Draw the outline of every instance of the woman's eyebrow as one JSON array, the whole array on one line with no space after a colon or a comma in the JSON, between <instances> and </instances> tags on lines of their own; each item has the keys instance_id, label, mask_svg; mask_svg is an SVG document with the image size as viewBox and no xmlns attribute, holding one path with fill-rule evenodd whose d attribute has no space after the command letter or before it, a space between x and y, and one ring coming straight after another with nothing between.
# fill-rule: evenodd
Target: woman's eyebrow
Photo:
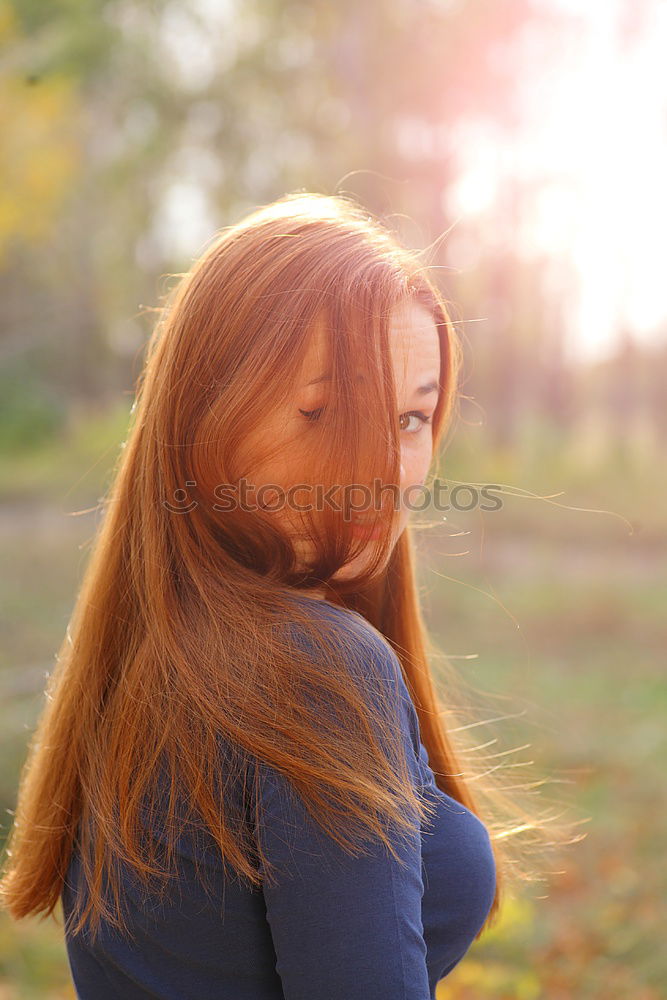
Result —
<instances>
[{"instance_id":1,"label":"woman's eyebrow","mask_svg":"<svg viewBox=\"0 0 667 1000\"><path fill-rule=\"evenodd\" d=\"M439 384L437 380L433 380L419 387L415 391L414 395L424 396L439 391ZM317 384L331 380L331 375L327 374L323 374L314 379L307 384L307 386ZM361 375L357 377L361 380L364 380Z\"/></svg>"},{"instance_id":2,"label":"woman's eyebrow","mask_svg":"<svg viewBox=\"0 0 667 1000\"><path fill-rule=\"evenodd\" d=\"M415 391L415 395L425 396L430 394L433 392L439 392L439 384L437 380L433 380L423 385L418 387Z\"/></svg>"},{"instance_id":3,"label":"woman's eyebrow","mask_svg":"<svg viewBox=\"0 0 667 1000\"><path fill-rule=\"evenodd\" d=\"M316 384L331 381L332 377L330 374L323 374L312 380L307 383L306 387ZM363 382L364 378L362 374L357 374L357 381Z\"/></svg>"}]
</instances>

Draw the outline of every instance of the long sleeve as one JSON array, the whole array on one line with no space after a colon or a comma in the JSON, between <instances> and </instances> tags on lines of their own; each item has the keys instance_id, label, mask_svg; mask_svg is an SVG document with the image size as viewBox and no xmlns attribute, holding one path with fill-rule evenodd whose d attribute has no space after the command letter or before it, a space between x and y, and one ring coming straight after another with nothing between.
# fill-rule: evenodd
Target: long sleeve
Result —
<instances>
[{"instance_id":1,"label":"long sleeve","mask_svg":"<svg viewBox=\"0 0 667 1000\"><path fill-rule=\"evenodd\" d=\"M262 849L275 867L277 885L263 885L266 910L277 958L276 968L287 1000L431 1000L422 921L422 844L419 829L395 847L407 866L401 868L383 845L366 843L367 854L354 857L343 851L310 817L301 798L277 771L262 763L260 800ZM401 694L397 707L398 729L415 776L419 780L419 738L416 714L401 675L399 661L391 649L378 641L373 665Z\"/></svg>"}]
</instances>

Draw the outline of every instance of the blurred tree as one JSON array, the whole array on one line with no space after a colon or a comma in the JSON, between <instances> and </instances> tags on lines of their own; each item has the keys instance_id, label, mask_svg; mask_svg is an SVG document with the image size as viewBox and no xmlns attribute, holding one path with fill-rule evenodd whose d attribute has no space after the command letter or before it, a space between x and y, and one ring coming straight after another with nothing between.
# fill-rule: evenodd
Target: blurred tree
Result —
<instances>
[{"instance_id":1,"label":"blurred tree","mask_svg":"<svg viewBox=\"0 0 667 1000\"><path fill-rule=\"evenodd\" d=\"M146 88L139 78L116 73L116 59L124 60L130 48L110 15L125 6L118 2L95 0L74 4L61 0L46 5L28 0L0 4L0 22L11 43L10 57L2 64L4 98L0 113L6 121L4 155L0 163L2 186L13 211L0 217L0 248L6 248L2 280L15 291L0 323L0 350L18 376L21 351L29 351L38 370L46 359L49 380L67 394L96 399L128 378L124 369L121 374L107 335L115 320L111 302L127 316L126 292L136 290L137 270L127 259L126 237L133 231L120 229L118 222L141 215L133 183L123 193L118 170L127 149L114 127L113 112L118 100L130 102ZM145 54L134 53L133 67L146 66ZM118 211L128 197L131 208ZM120 288L112 281L112 275L120 278ZM141 170L134 181L143 182ZM104 239L110 231L116 238Z\"/></svg>"},{"instance_id":2,"label":"blurred tree","mask_svg":"<svg viewBox=\"0 0 667 1000\"><path fill-rule=\"evenodd\" d=\"M646 398L648 414L657 448L657 458L664 463L667 447L667 328L663 334L662 341L657 343L653 348L644 351L647 392Z\"/></svg>"},{"instance_id":3,"label":"blurred tree","mask_svg":"<svg viewBox=\"0 0 667 1000\"><path fill-rule=\"evenodd\" d=\"M458 123L479 117L511 130L516 117L514 55L528 19L546 14L533 0L464 0L447 4L431 0L368 0L366 4L267 0L213 4L200 0L83 0L75 5L67 0L5 0L0 7L13 38L12 57L4 66L15 92L11 107L20 107L19 90L63 94L51 115L68 126L54 129L54 139L71 149L69 179L57 186L58 171L47 171L60 200L53 198L54 227L27 256L16 250L5 263L11 285L28 290L34 280L44 289L51 307L36 309L29 294L22 296L23 310L3 319L1 336L38 350L43 335L51 378L68 393L97 398L133 383L147 330L140 316L143 305L155 305L160 275L180 271L222 223L291 189L345 190L362 198L374 212L395 215L396 221L421 246L443 235L449 225L446 191L457 168ZM514 349L505 342L499 356L499 380L505 379L505 360ZM494 293L504 300L512 282L497 278ZM30 160L40 143L39 130L30 128Z\"/></svg>"},{"instance_id":4,"label":"blurred tree","mask_svg":"<svg viewBox=\"0 0 667 1000\"><path fill-rule=\"evenodd\" d=\"M6 264L13 242L24 243L30 247L38 246L51 236L60 220L64 201L80 168L74 123L82 106L73 80L61 71L52 75L39 86L38 76L18 74L16 70L22 42L20 24L13 8L5 3L0 6L0 47L11 55L0 64L0 129L3 139L0 149L0 266Z\"/></svg>"},{"instance_id":5,"label":"blurred tree","mask_svg":"<svg viewBox=\"0 0 667 1000\"><path fill-rule=\"evenodd\" d=\"M629 330L623 329L615 352L605 366L606 372L606 388L605 399L607 415L616 454L622 460L628 460L631 452L635 422L641 406L641 359L638 345Z\"/></svg>"}]
</instances>

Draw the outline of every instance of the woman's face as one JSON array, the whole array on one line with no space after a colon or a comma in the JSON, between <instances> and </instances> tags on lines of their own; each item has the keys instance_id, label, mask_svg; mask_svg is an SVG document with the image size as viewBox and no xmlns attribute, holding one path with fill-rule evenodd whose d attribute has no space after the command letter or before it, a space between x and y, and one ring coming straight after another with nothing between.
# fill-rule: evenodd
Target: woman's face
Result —
<instances>
[{"instance_id":1,"label":"woman's face","mask_svg":"<svg viewBox=\"0 0 667 1000\"><path fill-rule=\"evenodd\" d=\"M440 349L438 333L433 317L425 307L413 301L403 303L395 309L390 321L390 348L398 401L401 449L400 490L401 501L395 528L394 545L406 525L410 511L405 507L404 498L409 487L424 484L431 463L433 451L431 419L437 404L440 367ZM326 404L326 381L319 378L326 373L327 353L324 327L319 323L314 329L295 388L293 398L267 418L257 439L246 443L251 456L254 442L262 452L270 444L272 457L261 464L247 462L252 471L248 477L257 488L270 483L287 490L290 485L304 481L302 456L308 445L309 419L304 414ZM271 512L290 533L299 557L308 562L312 544L299 533L300 516L286 505ZM337 572L332 579L342 580L356 575L374 539L367 537L364 549ZM323 590L309 591L311 597L325 597ZM354 534L364 538L360 526Z\"/></svg>"}]
</instances>

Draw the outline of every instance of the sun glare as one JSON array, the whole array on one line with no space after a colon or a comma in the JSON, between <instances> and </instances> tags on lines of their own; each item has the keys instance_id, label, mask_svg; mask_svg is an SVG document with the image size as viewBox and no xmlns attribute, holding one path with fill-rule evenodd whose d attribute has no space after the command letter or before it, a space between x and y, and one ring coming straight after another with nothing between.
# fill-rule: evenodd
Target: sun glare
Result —
<instances>
[{"instance_id":1,"label":"sun glare","mask_svg":"<svg viewBox=\"0 0 667 1000\"><path fill-rule=\"evenodd\" d=\"M664 72L664 55L667 50L667 3L652 2L632 8L617 2L577 4L564 0L544 0L544 9L569 14L566 22L553 37L538 21L527 27L519 47L517 73L521 82L519 123L511 132L485 122L467 122L455 139L461 172L446 201L453 214L465 220L479 216L479 234L490 240L507 238L507 227L525 253L564 258L571 268L573 286L562 290L572 301L568 348L579 357L603 356L612 350L619 333L628 329L641 338L664 337L667 320L667 295L664 290L664 234L667 229L667 77ZM507 204L513 206L513 215L507 218Z\"/></svg>"}]
</instances>

